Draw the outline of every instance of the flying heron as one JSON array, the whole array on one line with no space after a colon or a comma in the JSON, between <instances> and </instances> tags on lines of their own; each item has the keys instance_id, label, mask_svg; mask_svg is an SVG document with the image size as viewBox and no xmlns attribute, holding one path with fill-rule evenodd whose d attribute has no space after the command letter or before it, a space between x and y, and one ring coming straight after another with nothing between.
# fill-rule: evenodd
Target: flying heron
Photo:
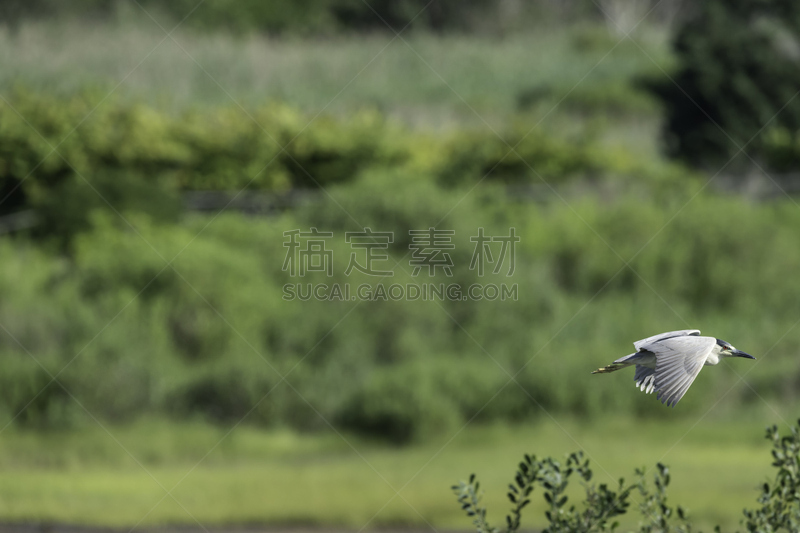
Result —
<instances>
[{"instance_id":1,"label":"flying heron","mask_svg":"<svg viewBox=\"0 0 800 533\"><path fill-rule=\"evenodd\" d=\"M722 357L740 357L755 359L752 355L736 349L728 342L712 337L699 336L700 330L681 330L660 334L635 342L636 353L618 359L609 365L595 370L591 374L612 372L632 365L636 366L634 379L637 387L648 394L657 391L657 399L673 408L684 395L704 365L717 365Z\"/></svg>"}]
</instances>

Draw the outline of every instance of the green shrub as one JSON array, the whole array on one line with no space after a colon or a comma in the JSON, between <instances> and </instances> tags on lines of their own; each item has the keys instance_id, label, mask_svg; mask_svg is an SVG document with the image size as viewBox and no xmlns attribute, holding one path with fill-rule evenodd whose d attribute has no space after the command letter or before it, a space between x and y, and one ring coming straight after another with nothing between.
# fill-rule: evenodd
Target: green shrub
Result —
<instances>
[{"instance_id":1,"label":"green shrub","mask_svg":"<svg viewBox=\"0 0 800 533\"><path fill-rule=\"evenodd\" d=\"M761 396L787 403L796 401L797 372L792 349L798 334L789 331L800 288L794 274L800 256L792 252L799 213L792 204L757 204L700 195L668 224L676 208L633 196L604 204L577 201L571 205L504 202L502 189L482 188L465 197L464 189L443 189L426 179L396 171L368 173L355 182L330 188L333 199L265 220L223 213L209 225L207 216L191 216L176 225L136 211L125 213L136 231L112 213L90 215L90 227L76 237L68 259L22 239L0 241L0 322L8 332L0 331L0 409L10 420L50 378L27 352L63 383L93 414L112 422L150 414L231 422L247 415L249 423L311 429L326 428L323 418L353 430L402 442L420 440L469 420L524 420L550 412L595 417L608 411L646 417L697 414L735 384L734 372L708 372L673 412L634 388L631 375L600 381L588 371L628 352L634 340L665 329L695 326L761 356L779 338L784 338L769 354L770 364L757 366L746 378ZM343 275L351 251L343 236L360 224L396 234L385 267L400 263L386 283L517 283L518 301L283 301L284 283L375 284L379 280L359 273ZM334 275L293 278L283 271L285 229L314 227L333 232ZM437 227L455 230L454 278L410 276L408 230L439 223ZM478 276L469 266L478 226L489 235L504 235L514 226L519 237L515 274ZM43 426L72 423L75 405L52 384L16 422ZM734 391L724 403L732 408L760 399ZM616 253L632 263L633 273Z\"/></svg>"},{"instance_id":2,"label":"green shrub","mask_svg":"<svg viewBox=\"0 0 800 533\"><path fill-rule=\"evenodd\" d=\"M445 432L453 432L462 420L459 412L459 406L445 392L436 386L437 376L427 368L419 366L394 365L390 368L377 370L369 380L363 384L363 389L355 393L341 416L341 421L344 427L369 434L377 435L397 443L406 443Z\"/></svg>"},{"instance_id":3,"label":"green shrub","mask_svg":"<svg viewBox=\"0 0 800 533\"><path fill-rule=\"evenodd\" d=\"M314 33L335 33L344 30L354 30L388 32L387 23L398 32L413 21L415 27L437 30L461 30L478 26L486 16L496 19L502 15L485 0L443 0L431 6L421 0L373 0L369 5L356 0L304 0L261 2L257 0L207 0L201 4L188 0L177 0L166 3L150 0L142 0L142 7L152 14L168 16L173 26L188 16L187 25L209 30L227 30L238 34L252 32L303 34ZM7 22L16 23L25 18L68 17L104 17L142 15L135 6L121 6L111 0L82 0L69 5L51 0L36 0L32 1L6 0L0 7L0 13Z\"/></svg>"},{"instance_id":4,"label":"green shrub","mask_svg":"<svg viewBox=\"0 0 800 533\"><path fill-rule=\"evenodd\" d=\"M39 224L34 231L38 236L54 238L66 246L76 233L89 229L88 214L95 208L108 208L121 212L145 212L156 220L173 221L181 214L180 192L201 190L231 191L258 190L281 194L290 190L326 188L342 183L351 183L361 175L392 169L401 170L403 180L431 181L452 189L485 181L514 185L546 187L577 179L641 182L650 187L664 181L665 165L640 163L629 153L602 145L592 136L556 137L538 129L530 130L530 124L523 119L502 131L502 139L487 129L458 131L443 135L413 133L389 122L374 110L363 110L343 120L324 115L314 120L285 106L268 105L249 114L238 108L210 109L171 116L137 104L108 100L94 109L98 96L91 93L60 100L39 94L27 94L20 90L0 110L0 190L14 197L0 207L9 211L28 206L37 212ZM679 173L667 171L671 182Z\"/></svg>"},{"instance_id":5,"label":"green shrub","mask_svg":"<svg viewBox=\"0 0 800 533\"><path fill-rule=\"evenodd\" d=\"M318 429L332 420L350 429L403 442L422 439L468 420L521 420L547 412L597 416L606 410L644 416L668 416L661 405L633 388L601 383L587 372L627 352L632 341L669 328L698 327L758 354L783 337L766 364L747 377L763 395L793 403L798 375L790 348L797 335L788 332L800 289L795 272L800 257L794 244L800 215L793 204L755 204L695 192L681 167L643 161L624 151L602 149L593 137L558 138L527 131L524 119L505 130L509 143L519 143L517 156L491 133L412 134L367 111L344 120L322 117L303 132L305 117L283 106L264 107L256 117L272 137L290 145L286 150L316 178L311 180L240 110L207 110L174 117L122 102L106 102L58 148L86 180L53 153L36 167L51 148L5 105L0 112L0 182L22 185L28 205L41 213L40 241L18 237L0 240L0 351L0 411L12 419L49 380L49 371L96 416L115 422L149 414L228 421ZM376 284L378 279L357 272L344 276L351 250L343 233L367 228L395 233L383 266L396 272L383 283L516 283L517 301L285 301L284 283ZM180 216L178 196L184 190L251 188L266 191L314 187L323 183L326 193L295 209L266 219L231 213ZM313 228L333 232L334 274L293 278L283 270L285 230ZM56 145L90 109L90 99L57 100L19 93L14 106ZM413 275L409 260L410 229L453 229L453 277ZM469 268L478 227L490 235L507 235L512 227L520 237L514 276L489 273L482 278ZM76 406L54 382L16 419L18 423L45 426L74 423ZM733 385L731 374L708 373L709 386L693 388L680 405L680 413L694 413ZM559 196L528 203L508 193L540 182L526 162L557 188ZM614 191L601 201L587 198L580 186ZM120 219L91 188L98 189L127 221ZM66 255L46 239L54 237L69 247ZM754 400L744 394L725 403L734 406Z\"/></svg>"},{"instance_id":6,"label":"green shrub","mask_svg":"<svg viewBox=\"0 0 800 533\"><path fill-rule=\"evenodd\" d=\"M772 456L774 460L772 464L777 470L773 483L764 482L762 486L762 492L758 499L761 507L754 510L745 509L744 513L745 517L744 523L748 532L753 533L764 531L796 531L800 526L800 420L798 424L792 427L790 435L780 436L776 425L767 429L766 438L772 442Z\"/></svg>"},{"instance_id":7,"label":"green shrub","mask_svg":"<svg viewBox=\"0 0 800 533\"><path fill-rule=\"evenodd\" d=\"M638 489L641 500L639 505L642 516L641 532L686 533L692 531L681 506L672 509L667 503L666 489L670 481L669 469L659 462L654 478L654 491L646 483L644 470L636 470L637 483L627 484L621 478L615 491L606 484L592 484L593 472L589 465L589 459L584 459L583 452L577 452L568 456L564 464L550 457L539 460L534 456L526 454L519 466L507 495L512 505L511 513L506 516L505 528L491 527L487 521L487 509L481 505L480 485L473 473L468 482L461 482L452 488L462 509L471 518L478 533L514 533L520 529L523 510L529 504L534 489L540 487L547 505L545 514L548 524L542 533L589 533L616 530L619 524L614 518L626 514L631 493ZM585 498L580 508L568 504L570 498L565 494L573 475L579 477L585 490Z\"/></svg>"},{"instance_id":8,"label":"green shrub","mask_svg":"<svg viewBox=\"0 0 800 533\"><path fill-rule=\"evenodd\" d=\"M731 158L748 142L746 151L758 161L763 158L765 138L761 128L786 128L792 131L800 130L800 100L794 98L800 81L800 72L797 68L797 41L800 34L800 9L797 3L786 0L739 0L732 2L716 0L697 4L675 35L674 45L678 66L671 79L659 82L658 92L663 100L667 114L666 135L672 153L689 162L717 169ZM736 163L741 167L751 165L746 157L740 155Z\"/></svg>"},{"instance_id":9,"label":"green shrub","mask_svg":"<svg viewBox=\"0 0 800 533\"><path fill-rule=\"evenodd\" d=\"M779 172L796 172L800 161L800 130L791 131L784 127L776 127L774 128L768 128L764 136L764 158L769 168Z\"/></svg>"},{"instance_id":10,"label":"green shrub","mask_svg":"<svg viewBox=\"0 0 800 533\"><path fill-rule=\"evenodd\" d=\"M616 491L605 484L592 484L593 472L581 451L568 456L563 463L549 457L542 459L526 454L519 466L507 495L512 505L511 511L506 517L505 528L491 527L487 520L487 509L481 505L482 494L479 483L473 473L467 482L462 481L451 487L462 510L470 517L478 533L514 533L520 529L523 510L530 502L535 488L541 488L547 507L545 514L548 524L543 533L615 531L619 524L613 518L626 514L633 491L638 492L641 517L638 531L645 533L690 533L693 529L682 506L671 507L667 502L667 488L670 482L669 468L659 463L653 477L653 489L647 484L644 470L636 469L637 483L627 484L620 478ZM758 501L762 506L754 510L745 509L743 523L749 533L797 531L800 524L800 420L792 427L789 435L781 436L776 426L768 427L766 437L772 444L773 465L777 471L773 482L764 482ZM585 491L585 498L580 508L568 504L567 488L574 475L580 479Z\"/></svg>"}]
</instances>

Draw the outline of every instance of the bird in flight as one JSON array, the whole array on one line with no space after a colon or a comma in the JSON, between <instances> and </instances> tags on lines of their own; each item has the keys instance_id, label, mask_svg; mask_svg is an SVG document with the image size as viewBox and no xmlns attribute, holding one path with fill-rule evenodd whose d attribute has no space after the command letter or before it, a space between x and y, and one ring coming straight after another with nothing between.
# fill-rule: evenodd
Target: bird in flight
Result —
<instances>
[{"instance_id":1,"label":"bird in flight","mask_svg":"<svg viewBox=\"0 0 800 533\"><path fill-rule=\"evenodd\" d=\"M673 408L684 395L704 365L717 365L722 357L739 357L755 359L752 355L736 349L728 342L712 337L699 336L700 330L680 330L657 335L634 342L636 352L616 360L609 365L595 370L592 374L613 372L626 367L635 365L635 374L634 378L636 386L648 394L657 391L657 399Z\"/></svg>"}]
</instances>

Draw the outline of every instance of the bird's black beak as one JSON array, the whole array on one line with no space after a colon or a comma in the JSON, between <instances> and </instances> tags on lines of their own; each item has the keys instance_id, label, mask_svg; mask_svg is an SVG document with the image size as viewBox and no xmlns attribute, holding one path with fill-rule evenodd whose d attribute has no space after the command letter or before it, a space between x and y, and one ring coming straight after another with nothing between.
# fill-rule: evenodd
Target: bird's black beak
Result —
<instances>
[{"instance_id":1,"label":"bird's black beak","mask_svg":"<svg viewBox=\"0 0 800 533\"><path fill-rule=\"evenodd\" d=\"M751 359L756 359L755 357L747 353L740 350L735 350L731 352L733 356L734 356Z\"/></svg>"}]
</instances>

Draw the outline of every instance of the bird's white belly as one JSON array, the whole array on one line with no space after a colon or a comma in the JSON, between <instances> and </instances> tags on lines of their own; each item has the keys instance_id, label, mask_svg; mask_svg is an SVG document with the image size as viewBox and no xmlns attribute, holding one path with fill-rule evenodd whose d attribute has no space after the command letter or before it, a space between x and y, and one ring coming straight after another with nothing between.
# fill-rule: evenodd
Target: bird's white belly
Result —
<instances>
[{"instance_id":1,"label":"bird's white belly","mask_svg":"<svg viewBox=\"0 0 800 533\"><path fill-rule=\"evenodd\" d=\"M708 356L705 362L704 363L705 366L711 366L716 365L718 364L720 360L719 355L712 352Z\"/></svg>"}]
</instances>

